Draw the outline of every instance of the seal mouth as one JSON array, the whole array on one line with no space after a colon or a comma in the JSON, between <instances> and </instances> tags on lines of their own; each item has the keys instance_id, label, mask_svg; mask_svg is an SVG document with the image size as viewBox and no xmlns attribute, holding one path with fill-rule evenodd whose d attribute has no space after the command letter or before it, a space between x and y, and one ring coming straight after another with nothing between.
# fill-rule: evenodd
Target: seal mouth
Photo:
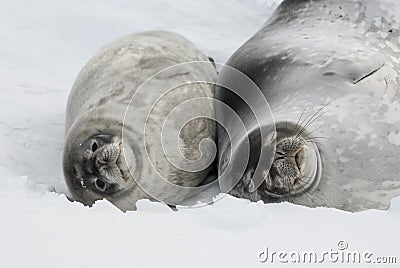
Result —
<instances>
[{"instance_id":1,"label":"seal mouth","mask_svg":"<svg viewBox=\"0 0 400 268\"><path fill-rule=\"evenodd\" d=\"M319 182L321 175L321 160L319 150L316 144L313 140L310 134L303 131L301 134L297 133L299 126L285 122L283 127L281 122L276 124L277 140L275 155L272 166L269 171L264 171L264 178L265 184L264 193L275 198L282 198L300 195L313 189Z\"/></svg>"}]
</instances>

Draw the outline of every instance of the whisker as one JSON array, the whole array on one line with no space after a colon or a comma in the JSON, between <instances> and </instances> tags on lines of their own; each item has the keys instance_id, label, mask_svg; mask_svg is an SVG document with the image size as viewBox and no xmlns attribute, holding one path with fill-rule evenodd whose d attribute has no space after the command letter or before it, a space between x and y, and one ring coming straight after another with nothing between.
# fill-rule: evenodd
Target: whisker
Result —
<instances>
[{"instance_id":1,"label":"whisker","mask_svg":"<svg viewBox=\"0 0 400 268\"><path fill-rule=\"evenodd\" d=\"M299 184L300 185L298 185L303 192L302 194L308 196L315 197L313 198L319 199L319 197L313 193L308 191L307 190L301 183L300 181ZM314 204L314 205L319 206L320 204L316 202L312 199L309 200Z\"/></svg>"},{"instance_id":2,"label":"whisker","mask_svg":"<svg viewBox=\"0 0 400 268\"><path fill-rule=\"evenodd\" d=\"M313 141L308 141L302 144L304 145L308 143L311 143L320 146L318 147L323 147L323 144L321 142Z\"/></svg>"},{"instance_id":3,"label":"whisker","mask_svg":"<svg viewBox=\"0 0 400 268\"><path fill-rule=\"evenodd\" d=\"M306 131L307 128L313 123L320 118L325 114L325 113L326 112L322 113L317 116L317 114L313 115L312 119L311 117L310 120L306 123L307 124L303 126L301 130L296 136L296 138L297 138Z\"/></svg>"},{"instance_id":4,"label":"whisker","mask_svg":"<svg viewBox=\"0 0 400 268\"><path fill-rule=\"evenodd\" d=\"M301 126L304 121L300 124L300 121L305 113L305 112L307 108L307 106L305 107L304 108L297 122L296 121L296 126L294 130L294 134L295 133L297 132L299 127Z\"/></svg>"},{"instance_id":5,"label":"whisker","mask_svg":"<svg viewBox=\"0 0 400 268\"><path fill-rule=\"evenodd\" d=\"M321 129L324 125L323 125L321 126L320 126L316 128L311 131L308 131L308 133L306 133L305 137L307 137L312 136L310 135Z\"/></svg>"},{"instance_id":6,"label":"whisker","mask_svg":"<svg viewBox=\"0 0 400 268\"><path fill-rule=\"evenodd\" d=\"M310 137L306 139L301 140L304 141L310 141L316 139L331 139L331 138L324 136L320 136L322 137L315 136L317 137Z\"/></svg>"},{"instance_id":7,"label":"whisker","mask_svg":"<svg viewBox=\"0 0 400 268\"><path fill-rule=\"evenodd\" d=\"M331 102L329 102L321 107L310 116L308 116L299 124L300 120L299 119L297 124L300 126L297 128L296 126L294 137L298 138L309 126L325 114L327 112L322 112L322 110L326 108ZM306 122L305 124L303 123Z\"/></svg>"},{"instance_id":8,"label":"whisker","mask_svg":"<svg viewBox=\"0 0 400 268\"><path fill-rule=\"evenodd\" d=\"M301 144L304 145L308 143L313 143L321 146L324 145L320 142L315 140L320 139L331 139L327 137L311 137L313 138L306 139L301 141Z\"/></svg>"},{"instance_id":9,"label":"whisker","mask_svg":"<svg viewBox=\"0 0 400 268\"><path fill-rule=\"evenodd\" d=\"M285 125L286 129L288 129L288 125L287 116L287 112L286 114ZM286 135L286 139L288 139L288 134L286 131L285 137Z\"/></svg>"}]
</instances>

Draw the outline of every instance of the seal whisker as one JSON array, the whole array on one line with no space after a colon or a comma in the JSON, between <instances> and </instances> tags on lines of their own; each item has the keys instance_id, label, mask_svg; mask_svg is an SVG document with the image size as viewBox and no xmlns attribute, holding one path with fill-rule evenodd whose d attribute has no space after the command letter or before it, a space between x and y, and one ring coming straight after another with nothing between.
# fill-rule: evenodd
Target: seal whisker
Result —
<instances>
[{"instance_id":1,"label":"seal whisker","mask_svg":"<svg viewBox=\"0 0 400 268\"><path fill-rule=\"evenodd\" d=\"M323 108L327 107L325 106L323 107L322 107L314 113L311 117L307 122L306 124L302 126L299 132L294 135L297 139L298 138L306 131L308 127L324 115L327 112L321 112ZM319 113L321 114L318 114Z\"/></svg>"},{"instance_id":2,"label":"seal whisker","mask_svg":"<svg viewBox=\"0 0 400 268\"><path fill-rule=\"evenodd\" d=\"M302 124L304 121L301 123L300 122L305 113L305 112L307 108L307 106L305 106L301 114L296 123L295 128L293 132L296 133L297 133L298 129Z\"/></svg>"},{"instance_id":3,"label":"seal whisker","mask_svg":"<svg viewBox=\"0 0 400 268\"><path fill-rule=\"evenodd\" d=\"M301 145L313 144L317 145L321 147L324 145L320 142L316 141L306 141L301 143L303 144Z\"/></svg>"},{"instance_id":4,"label":"seal whisker","mask_svg":"<svg viewBox=\"0 0 400 268\"><path fill-rule=\"evenodd\" d=\"M309 138L312 134L319 130L323 127L325 126L323 125L320 126L310 131L304 135L305 138Z\"/></svg>"},{"instance_id":5,"label":"seal whisker","mask_svg":"<svg viewBox=\"0 0 400 268\"><path fill-rule=\"evenodd\" d=\"M309 137L311 138L303 139L302 138L301 142L303 145L307 143L313 143L318 145L322 145L321 146L323 145L319 142L315 140L322 139L331 139L328 137Z\"/></svg>"},{"instance_id":6,"label":"seal whisker","mask_svg":"<svg viewBox=\"0 0 400 268\"><path fill-rule=\"evenodd\" d=\"M288 124L287 115L286 113L285 126L287 130L288 128ZM287 132L285 133L286 139L288 139L288 133Z\"/></svg>"},{"instance_id":7,"label":"seal whisker","mask_svg":"<svg viewBox=\"0 0 400 268\"><path fill-rule=\"evenodd\" d=\"M306 183L301 179L299 178L298 182L297 180L298 185L303 192L302 194L306 196L310 196L315 198L318 199L320 198L315 194L312 192L308 191L304 185L302 185ZM316 202L312 199L310 199L311 202L317 206L320 206L320 204Z\"/></svg>"},{"instance_id":8,"label":"seal whisker","mask_svg":"<svg viewBox=\"0 0 400 268\"><path fill-rule=\"evenodd\" d=\"M318 113L323 109L321 108L315 113L313 115L307 122L304 126L301 127L301 130L294 136L297 138L307 130L307 128L317 120L322 117L325 113L325 112L318 115Z\"/></svg>"}]
</instances>

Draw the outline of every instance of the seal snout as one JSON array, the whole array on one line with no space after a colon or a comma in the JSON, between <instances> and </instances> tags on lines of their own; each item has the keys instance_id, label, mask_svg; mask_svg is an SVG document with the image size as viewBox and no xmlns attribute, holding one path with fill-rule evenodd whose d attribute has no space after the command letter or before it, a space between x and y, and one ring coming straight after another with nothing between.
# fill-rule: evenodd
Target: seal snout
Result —
<instances>
[{"instance_id":1,"label":"seal snout","mask_svg":"<svg viewBox=\"0 0 400 268\"><path fill-rule=\"evenodd\" d=\"M266 185L266 193L276 198L301 194L307 191L317 184L319 180L321 171L319 150L308 134L304 131L300 134L296 131L299 127L289 125L285 122L285 128L277 124L277 133L278 133L274 160L269 171L264 173L264 178Z\"/></svg>"},{"instance_id":2,"label":"seal snout","mask_svg":"<svg viewBox=\"0 0 400 268\"><path fill-rule=\"evenodd\" d=\"M121 151L120 147L118 143L111 143L109 144L105 144L94 152L92 159L93 167L97 172L95 173L99 174L99 178L97 178L95 184L97 189L101 190L105 188L107 184L114 184L112 183L123 184L123 178L122 173L119 166L118 167L119 160L121 156Z\"/></svg>"}]
</instances>

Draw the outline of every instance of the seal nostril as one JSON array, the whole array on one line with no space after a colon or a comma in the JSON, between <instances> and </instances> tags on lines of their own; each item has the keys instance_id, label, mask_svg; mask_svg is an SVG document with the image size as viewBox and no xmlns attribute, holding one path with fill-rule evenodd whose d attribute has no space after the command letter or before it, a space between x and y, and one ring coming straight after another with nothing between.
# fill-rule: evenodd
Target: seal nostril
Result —
<instances>
[{"instance_id":1,"label":"seal nostril","mask_svg":"<svg viewBox=\"0 0 400 268\"><path fill-rule=\"evenodd\" d=\"M92 152L95 152L98 148L98 146L96 142L93 142L92 146L91 150L92 148Z\"/></svg>"}]
</instances>

